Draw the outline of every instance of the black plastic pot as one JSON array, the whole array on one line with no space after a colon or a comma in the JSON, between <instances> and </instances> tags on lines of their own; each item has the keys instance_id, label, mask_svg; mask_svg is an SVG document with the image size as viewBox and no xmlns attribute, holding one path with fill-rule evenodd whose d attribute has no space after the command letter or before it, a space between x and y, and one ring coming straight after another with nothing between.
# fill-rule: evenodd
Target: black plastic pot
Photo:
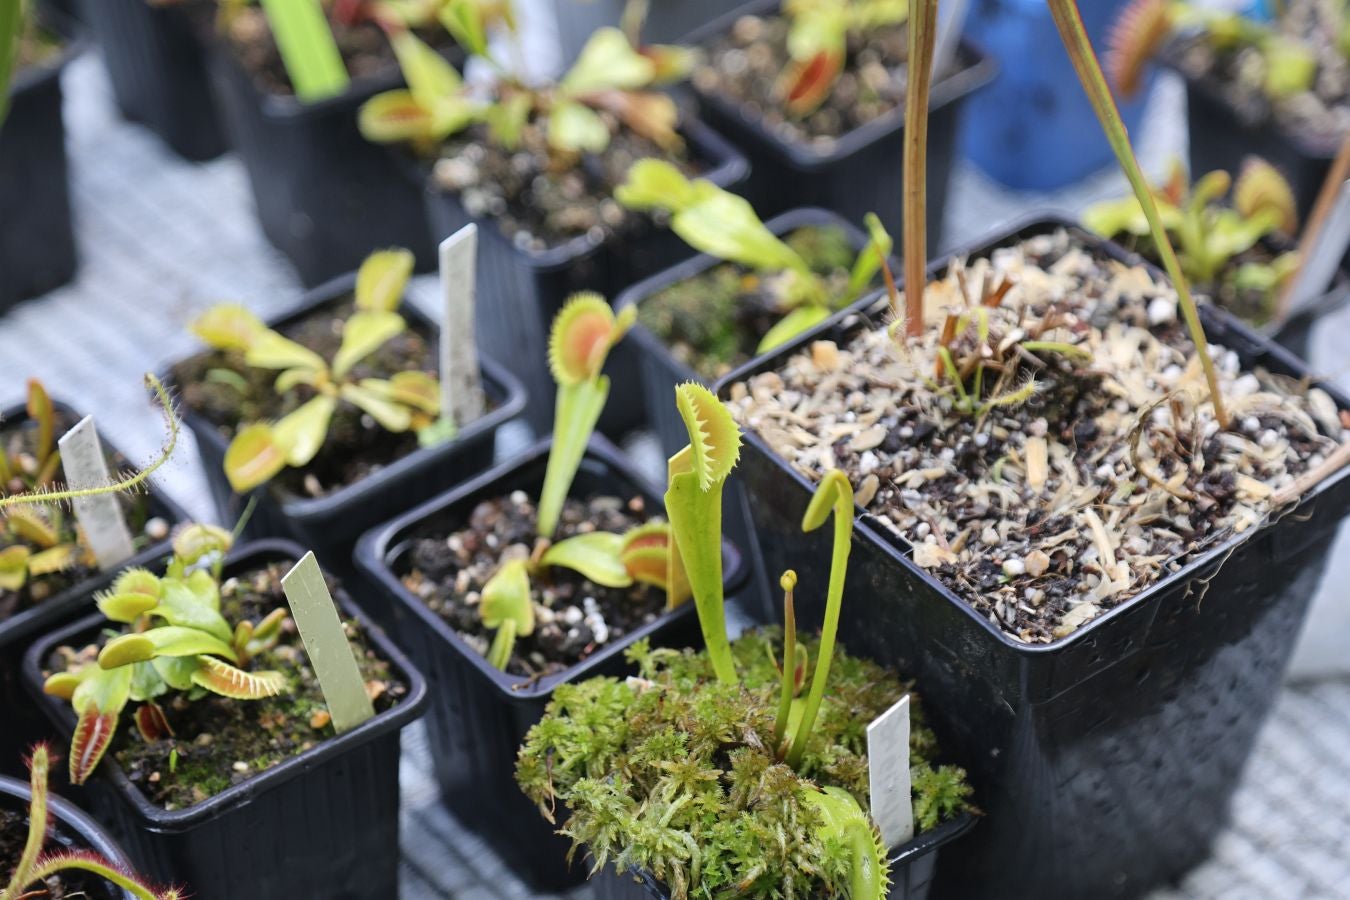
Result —
<instances>
[{"instance_id":1,"label":"black plastic pot","mask_svg":"<svg viewBox=\"0 0 1350 900\"><path fill-rule=\"evenodd\" d=\"M518 415L526 402L517 381L492 359L482 355L480 365L489 411L462 429L453 441L433 447L421 448L361 480L321 498L296 497L265 486L242 496L235 494L224 474L224 456L233 434L187 409L182 418L193 433L222 522L236 522L252 499L256 504L244 532L249 538L286 537L313 550L324 566L345 580L356 574L351 559L352 548L362 532L408 509L427 496L451 486L489 467L494 458L497 428ZM345 275L309 292L296 309L268 323L280 332L327 307L342 303L354 290L355 274ZM407 301L400 310L411 326L429 335L434 346L439 327ZM171 367L163 376L164 384L174 386Z\"/></svg>"},{"instance_id":2,"label":"black plastic pot","mask_svg":"<svg viewBox=\"0 0 1350 900\"><path fill-rule=\"evenodd\" d=\"M1179 875L1205 857L1228 817L1230 796L1275 698L1296 636L1350 497L1350 471L1343 470L1308 493L1294 510L1202 553L1141 594L1050 645L1029 645L1014 641L911 560L909 547L864 513L855 535L840 639L847 648L913 675L922 686L930 719L944 748L967 767L988 820L940 870L936 894L946 897L1132 897ZM747 434L741 467L759 543L769 572L828 555L828 536L803 535L797 527L814 486L775 455L756 434ZM1302 377L1307 370L1290 354L1218 310L1204 309L1209 339L1236 351L1246 364ZM826 337L843 342L859 325L861 304L804 338L718 384L721 395L753 372L768 370L811 340ZM809 567L800 571L798 618L819 622L824 572ZM1062 226L1044 219L1000 236L969 255ZM1139 261L1120 248L1075 229L1080 242L1119 259Z\"/></svg>"},{"instance_id":3,"label":"black plastic pot","mask_svg":"<svg viewBox=\"0 0 1350 900\"><path fill-rule=\"evenodd\" d=\"M596 243L584 235L538 253L523 251L493 221L473 219L455 195L437 188L420 168L432 237L439 241L471 222L479 222L477 273L477 337L484 351L503 361L525 385L529 400L527 419L538 434L550 433L556 389L547 365L547 338L553 317L572 293L584 290L598 291L611 300L619 291L687 256L687 246L668 230L639 221L633 233ZM607 369L614 386L599 427L613 437L645 424L645 416L635 384L637 363L630 348L621 342L611 354ZM745 160L727 141L697 120L687 116L680 130L692 154L705 162L703 177L728 190L743 182L748 170Z\"/></svg>"},{"instance_id":4,"label":"black plastic pot","mask_svg":"<svg viewBox=\"0 0 1350 900\"><path fill-rule=\"evenodd\" d=\"M47 799L48 813L51 819L47 841L45 848L47 852L91 850L119 869L131 871L132 867L126 856L101 827L75 806L49 792ZM31 799L31 790L28 782L0 775L0 808L26 813ZM136 900L131 893L105 881L105 891L90 897L86 900ZM8 880L10 873L6 871L0 874Z\"/></svg>"},{"instance_id":5,"label":"black plastic pot","mask_svg":"<svg viewBox=\"0 0 1350 900\"><path fill-rule=\"evenodd\" d=\"M69 62L83 50L82 42L69 39L58 58L17 71L10 88L11 106L0 130L0 222L5 223L0 229L0 315L21 300L43 294L68 282L74 276L78 262L72 223L62 107L61 73ZM71 31L63 27L57 31L69 37Z\"/></svg>"},{"instance_id":6,"label":"black plastic pot","mask_svg":"<svg viewBox=\"0 0 1350 900\"><path fill-rule=\"evenodd\" d=\"M49 730L41 714L20 687L19 665L24 651L36 636L62 626L84 615L91 607L93 594L107 586L115 576L115 572L97 574L54 595L41 603L0 622L0 721L5 724L0 730L0 772L23 773L21 756L35 740L49 736ZM156 486L148 498L150 516L162 518L170 527L187 520L186 513ZM11 427L22 427L27 420L26 412L22 406L4 410L0 418L7 432ZM168 543L164 542L145 549L128 561L127 566L141 565L161 555ZM63 403L53 402L61 418L76 422L83 417ZM100 432L100 438L106 452L111 455L120 455L113 444Z\"/></svg>"},{"instance_id":7,"label":"black plastic pot","mask_svg":"<svg viewBox=\"0 0 1350 900\"><path fill-rule=\"evenodd\" d=\"M398 895L399 767L400 729L423 713L428 698L425 679L376 626L366 625L368 641L409 687L405 701L360 725L189 808L169 812L149 800L108 756L87 784L88 805L112 830L142 873L153 879L190 885L197 900L282 900L305 897L380 900ZM42 694L42 664L56 646L92 640L104 619L94 615L46 637L27 652L23 663L25 684L45 713L68 739L77 721L68 702ZM278 561L300 559L306 549L287 541L265 541L237 546L226 565L226 576ZM340 589L334 595L345 615L369 624L364 612Z\"/></svg>"},{"instance_id":8,"label":"black plastic pot","mask_svg":"<svg viewBox=\"0 0 1350 900\"><path fill-rule=\"evenodd\" d=\"M401 173L396 159L382 146L371 143L360 134L357 123L358 107L373 95L403 84L396 70L385 77L356 81L343 95L310 104L260 90L226 45L215 39L206 48L209 74L229 142L245 164L262 230L269 241L291 261L303 283L310 287L357 268L370 251L389 246L405 247L416 254L419 270L435 267L435 248L427 231L419 192Z\"/></svg>"},{"instance_id":9,"label":"black plastic pot","mask_svg":"<svg viewBox=\"0 0 1350 900\"><path fill-rule=\"evenodd\" d=\"M434 522L448 531L466 521L477 503L521 489L536 495L542 484L550 442L545 440L515 459L447 492L362 537L356 552L358 566L380 587L392 610L399 642L426 673L436 692L426 723L437 777L445 803L491 844L535 890L556 890L581 882L586 867L565 863L570 842L557 834L520 790L514 779L515 758L529 728L539 721L556 685L599 676L631 673L623 652L639 638L650 638L655 645L687 646L699 640L697 617L692 602L663 615L565 672L534 681L500 672L426 604L406 589L395 571L412 538ZM593 439L572 490L572 496L641 494L653 512L662 508L661 497L607 441ZM739 554L727 544L727 585L732 588L741 578Z\"/></svg>"},{"instance_id":10,"label":"black plastic pot","mask_svg":"<svg viewBox=\"0 0 1350 900\"><path fill-rule=\"evenodd\" d=\"M875 212L892 235L902 234L902 170L904 110L899 108L840 137L828 150L801 143L789 143L767 129L755 113L729 98L694 89L707 122L730 138L751 162L751 177L743 192L763 218L799 207L823 207L839 213L852 222L861 223L868 212ZM948 182L957 152L955 144L958 119L965 97L990 82L997 72L997 63L969 42L962 42L957 54L962 69L932 86L928 123L927 230L930 247L941 241ZM774 14L781 0L753 0L735 8L690 34L682 43L700 47L730 29L740 16Z\"/></svg>"},{"instance_id":11,"label":"black plastic pot","mask_svg":"<svg viewBox=\"0 0 1350 900\"><path fill-rule=\"evenodd\" d=\"M145 125L181 156L194 162L214 159L228 149L208 80L202 44L183 4L160 4L139 0L80 0L81 16L99 42L119 111L125 119Z\"/></svg>"},{"instance_id":12,"label":"black plastic pot","mask_svg":"<svg viewBox=\"0 0 1350 900\"><path fill-rule=\"evenodd\" d=\"M975 818L968 814L963 815L917 837L895 850L891 856L890 885L887 894L888 900L927 900L934 877L939 853L942 847L959 838L974 826ZM593 880L594 900L670 900L672 895L666 887L645 871L618 872L610 865Z\"/></svg>"}]
</instances>

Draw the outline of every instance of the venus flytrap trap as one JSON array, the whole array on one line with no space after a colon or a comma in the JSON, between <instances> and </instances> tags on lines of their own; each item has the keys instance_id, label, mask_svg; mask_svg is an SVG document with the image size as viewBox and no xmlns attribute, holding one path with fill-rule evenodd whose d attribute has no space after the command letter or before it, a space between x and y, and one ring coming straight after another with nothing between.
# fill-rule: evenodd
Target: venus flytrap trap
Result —
<instances>
[{"instance_id":1,"label":"venus flytrap trap","mask_svg":"<svg viewBox=\"0 0 1350 900\"><path fill-rule=\"evenodd\" d=\"M44 852L51 825L49 809L49 786L48 782L51 754L45 743L35 746L27 762L30 773L30 801L28 813L28 833L23 850L0 895L0 900L24 900L46 895L45 887L27 890L35 885L43 885L47 880L64 872L86 872L118 886L139 900L183 900L189 895L178 888L158 889L92 851L72 851Z\"/></svg>"},{"instance_id":2,"label":"venus flytrap trap","mask_svg":"<svg viewBox=\"0 0 1350 900\"><path fill-rule=\"evenodd\" d=\"M625 183L616 189L614 198L629 209L669 213L671 229L695 250L750 268L768 284L780 319L761 339L755 353L763 354L820 323L832 313L856 300L871 284L891 251L892 241L875 215L866 218L870 242L854 259L844 291L836 293L827 279L811 268L803 256L767 228L746 200L702 179L690 179L668 162L647 158L631 166Z\"/></svg>"},{"instance_id":3,"label":"venus flytrap trap","mask_svg":"<svg viewBox=\"0 0 1350 900\"><path fill-rule=\"evenodd\" d=\"M817 110L829 95L845 65L849 34L862 34L878 28L903 24L910 14L905 0L784 0L783 12L790 22L787 46L792 60L780 76L778 89L790 114L799 118Z\"/></svg>"},{"instance_id":4,"label":"venus flytrap trap","mask_svg":"<svg viewBox=\"0 0 1350 900\"><path fill-rule=\"evenodd\" d=\"M240 426L225 453L224 468L233 490L243 493L267 483L287 467L302 468L312 461L325 444L335 412L343 404L353 405L390 433L414 432L424 446L453 438L457 424L441 416L441 387L437 378L419 370L400 371L387 378L357 377L356 370L365 359L405 332L409 325L397 311L415 261L406 249L374 252L360 267L355 287L355 311L343 324L341 345L330 360L269 328L243 306L227 304L214 307L193 323L191 330L216 350L240 354L245 365L279 372L272 388L279 394L290 394L306 400L276 422L257 422ZM221 369L216 376L224 383L239 381L239 375Z\"/></svg>"}]
</instances>

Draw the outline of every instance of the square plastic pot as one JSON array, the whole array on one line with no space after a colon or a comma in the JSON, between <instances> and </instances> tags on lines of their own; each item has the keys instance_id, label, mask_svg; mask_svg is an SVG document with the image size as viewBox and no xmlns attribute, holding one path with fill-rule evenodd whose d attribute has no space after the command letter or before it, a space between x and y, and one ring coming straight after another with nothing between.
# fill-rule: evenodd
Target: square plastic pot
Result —
<instances>
[{"instance_id":1,"label":"square plastic pot","mask_svg":"<svg viewBox=\"0 0 1350 900\"><path fill-rule=\"evenodd\" d=\"M592 0L581 4L565 0L554 0L553 7L557 38L564 63L574 60L595 30L605 26L619 26L625 7L624 0ZM683 37L719 15L727 8L724 0L654 0L649 5L642 31L642 40L647 43L679 43Z\"/></svg>"},{"instance_id":2,"label":"square plastic pot","mask_svg":"<svg viewBox=\"0 0 1350 900\"><path fill-rule=\"evenodd\" d=\"M1181 569L1062 639L1043 645L1020 644L912 561L910 547L864 512L855 533L840 639L846 647L913 675L922 686L929 718L945 748L967 767L987 820L940 869L936 895L946 897L1133 897L1180 875L1204 857L1228 818L1230 797L1276 695L1310 597L1326 565L1331 543L1350 500L1350 471L1343 470L1311 490L1293 510L1190 558ZM769 571L828 555L828 536L804 535L796 528L814 487L753 434L747 434L740 467L761 552ZM1302 377L1307 370L1286 351L1217 310L1204 308L1209 340L1238 352L1244 364ZM809 341L824 338L844 342L861 324L860 304L789 346L718 384L720 395L754 372L772 369ZM807 622L820 621L823 572L800 568L798 615ZM1062 222L1044 219L999 236L969 256L1062 226ZM1133 263L1139 257L1076 229L1081 244Z\"/></svg>"},{"instance_id":3,"label":"square plastic pot","mask_svg":"<svg viewBox=\"0 0 1350 900\"><path fill-rule=\"evenodd\" d=\"M0 723L0 772L23 774L22 756L36 740L49 736L45 721L20 686L19 670L23 653L36 636L67 624L89 612L92 594L108 586L117 572L96 574L5 620L0 623ZM161 518L171 527L188 520L181 508L162 492L152 478L152 489L147 498L149 516ZM142 565L164 554L167 544L167 540L145 549L127 561L126 566ZM3 410L0 419L7 431L28 421L26 410L19 406ZM54 406L61 418L76 422L84 417L62 402L54 400ZM100 438L107 455L121 456L115 447L101 431Z\"/></svg>"},{"instance_id":4,"label":"square plastic pot","mask_svg":"<svg viewBox=\"0 0 1350 900\"><path fill-rule=\"evenodd\" d=\"M752 176L742 192L764 218L798 207L824 207L860 224L867 212L875 212L892 235L902 234L902 173L904 109L899 108L839 137L830 149L819 149L805 143L789 142L767 129L755 113L730 98L692 88L699 99L701 112L710 125L726 135L749 160ZM932 85L928 123L927 231L930 247L941 240L948 183L957 150L955 144L958 121L966 97L991 81L998 68L992 59L964 40L957 53L960 71ZM687 36L681 43L700 47L730 29L738 18L748 14L763 15L777 12L781 0L755 0L733 9Z\"/></svg>"},{"instance_id":5,"label":"square plastic pot","mask_svg":"<svg viewBox=\"0 0 1350 900\"><path fill-rule=\"evenodd\" d=\"M975 818L967 813L918 836L895 850L890 857L890 886L887 894L888 900L927 900L933 882L940 849L962 836L974 826ZM593 880L594 900L671 900L671 892L647 871L618 871L610 865Z\"/></svg>"},{"instance_id":6,"label":"square plastic pot","mask_svg":"<svg viewBox=\"0 0 1350 900\"><path fill-rule=\"evenodd\" d=\"M178 155L193 162L214 159L228 148L210 89L202 43L185 6L203 7L201 13L208 19L213 13L196 0L175 4L158 4L140 0L79 0L81 16L99 44L119 111L125 119L142 124L155 133Z\"/></svg>"},{"instance_id":7,"label":"square plastic pot","mask_svg":"<svg viewBox=\"0 0 1350 900\"><path fill-rule=\"evenodd\" d=\"M167 812L138 789L110 756L104 759L85 787L88 803L98 820L108 825L142 874L157 881L188 885L197 900L336 898L343 900L386 900L397 895L399 856L399 774L400 728L419 717L427 703L427 688L423 677L341 588L334 593L343 615L364 622L369 643L409 687L405 701L360 725L190 807ZM42 638L24 657L24 680L34 699L68 741L77 720L68 702L42 694L42 664L56 646L94 639L105 620L96 614ZM288 541L264 541L237 546L226 563L225 576L247 572L272 562L301 559L306 549Z\"/></svg>"},{"instance_id":8,"label":"square plastic pot","mask_svg":"<svg viewBox=\"0 0 1350 900\"><path fill-rule=\"evenodd\" d=\"M61 75L68 63L84 49L81 41L72 38L69 27L59 23L55 30L68 39L58 58L17 71L10 87L10 108L0 127L0 224L0 310L0 316L20 300L41 295L72 280L78 264L72 223L62 105Z\"/></svg>"},{"instance_id":9,"label":"square plastic pot","mask_svg":"<svg viewBox=\"0 0 1350 900\"><path fill-rule=\"evenodd\" d=\"M543 441L519 457L445 493L362 537L357 549L357 565L376 583L391 608L399 641L433 685L433 701L426 723L438 784L447 807L479 833L536 891L559 890L582 881L587 867L565 863L570 842L555 833L514 781L515 760L528 730L540 720L556 686L597 676L631 674L623 652L638 639L649 638L657 646L690 646L701 639L693 603L668 612L564 672L533 681L496 670L472 645L404 586L395 571L414 537L433 523L447 531L466 523L477 503L522 489L536 497L543 482L550 441ZM593 438L572 489L571 496L641 494L651 512L662 510L662 496L645 482L609 442ZM724 546L728 588L741 578L739 554L729 545Z\"/></svg>"},{"instance_id":10,"label":"square plastic pot","mask_svg":"<svg viewBox=\"0 0 1350 900\"><path fill-rule=\"evenodd\" d=\"M597 291L610 299L626 287L682 259L688 252L685 243L666 229L639 221L631 234L609 237L596 244L585 234L540 252L521 251L494 221L473 219L456 196L435 186L424 169L415 169L424 186L427 216L437 242L473 222L479 223L477 270L477 338L483 350L503 362L525 386L529 401L526 417L537 434L551 433L556 387L547 366L547 341L552 319L570 295L580 290ZM637 383L637 361L622 341L611 354L607 369L614 386L599 426L604 434L616 436L646 423ZM680 130L692 154L706 165L701 176L724 188L732 189L743 181L748 171L744 158L723 138L696 119L686 118Z\"/></svg>"},{"instance_id":11,"label":"square plastic pot","mask_svg":"<svg viewBox=\"0 0 1350 900\"><path fill-rule=\"evenodd\" d=\"M232 436L216 424L185 408L182 418L193 433L221 522L235 523L252 500L256 503L244 532L249 538L286 537L314 551L322 564L344 580L356 575L350 555L360 533L410 508L430 494L445 489L489 467L494 459L497 428L520 414L526 399L516 380L491 358L480 356L480 369L489 409L483 416L462 428L452 441L432 447L421 447L360 480L320 498L297 497L263 485L243 496L235 494L224 473L224 457ZM267 323L281 331L329 307L335 307L353 293L356 274L348 274L311 291L294 310ZM429 334L434 347L440 328L406 300L400 311L411 326ZM172 390L176 385L170 367L161 378Z\"/></svg>"},{"instance_id":12,"label":"square plastic pot","mask_svg":"<svg viewBox=\"0 0 1350 900\"><path fill-rule=\"evenodd\" d=\"M385 77L359 80L340 96L306 105L294 97L264 93L241 66L230 48L215 38L206 47L210 79L230 143L245 164L261 228L268 240L291 261L304 285L313 286L356 269L371 251L390 246L405 247L416 254L419 271L435 267L435 248L428 233L418 190L403 177L396 159L382 146L369 142L358 131L357 116L360 105L374 94L399 87L403 82L396 71Z\"/></svg>"},{"instance_id":13,"label":"square plastic pot","mask_svg":"<svg viewBox=\"0 0 1350 900\"><path fill-rule=\"evenodd\" d=\"M87 815L66 800L49 792L46 803L50 820L48 837L44 848L49 852L91 850L118 868L127 871L133 871L130 861L107 833ZM31 799L30 782L0 775L0 809L27 815ZM104 891L91 895L79 895L88 900L136 900L130 892L104 881ZM10 871L4 871L4 878L10 878Z\"/></svg>"}]
</instances>

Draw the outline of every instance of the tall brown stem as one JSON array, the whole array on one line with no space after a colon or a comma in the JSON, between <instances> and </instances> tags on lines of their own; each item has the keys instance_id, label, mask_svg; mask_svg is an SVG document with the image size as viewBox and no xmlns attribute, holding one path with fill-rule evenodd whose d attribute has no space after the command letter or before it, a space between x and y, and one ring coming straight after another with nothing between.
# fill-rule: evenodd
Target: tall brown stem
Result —
<instances>
[{"instance_id":1,"label":"tall brown stem","mask_svg":"<svg viewBox=\"0 0 1350 900\"><path fill-rule=\"evenodd\" d=\"M906 333L910 336L921 335L923 326L923 301L926 278L926 214L927 124L938 7L938 0L909 0L908 71L905 118L903 222L903 243L906 310Z\"/></svg>"}]
</instances>

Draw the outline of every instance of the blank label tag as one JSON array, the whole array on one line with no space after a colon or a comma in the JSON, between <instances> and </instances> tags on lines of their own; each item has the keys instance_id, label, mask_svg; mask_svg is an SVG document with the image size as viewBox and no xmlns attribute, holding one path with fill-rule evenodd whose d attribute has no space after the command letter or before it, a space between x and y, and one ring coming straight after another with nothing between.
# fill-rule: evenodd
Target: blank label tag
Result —
<instances>
[{"instance_id":1,"label":"blank label tag","mask_svg":"<svg viewBox=\"0 0 1350 900\"><path fill-rule=\"evenodd\" d=\"M128 560L134 553L133 539L124 518L122 509L116 493L74 499L72 505L86 542L92 551L101 570L109 570ZM59 439L58 444L66 480L70 489L77 490L105 487L112 483L111 473L92 417L86 417Z\"/></svg>"},{"instance_id":2,"label":"blank label tag","mask_svg":"<svg viewBox=\"0 0 1350 900\"><path fill-rule=\"evenodd\" d=\"M475 334L476 255L477 227L470 223L443 241L439 247L439 274L444 306L440 351L441 393L441 414L461 428L484 414L484 407Z\"/></svg>"},{"instance_id":3,"label":"blank label tag","mask_svg":"<svg viewBox=\"0 0 1350 900\"><path fill-rule=\"evenodd\" d=\"M336 731L342 733L359 725L375 715L352 649L344 631L334 602L313 553L309 551L282 580L282 585L299 632L318 680Z\"/></svg>"},{"instance_id":4,"label":"blank label tag","mask_svg":"<svg viewBox=\"0 0 1350 900\"><path fill-rule=\"evenodd\" d=\"M1330 289L1350 240L1350 180L1343 184L1329 213L1301 265L1286 306L1288 316L1295 315L1310 307Z\"/></svg>"},{"instance_id":5,"label":"blank label tag","mask_svg":"<svg viewBox=\"0 0 1350 900\"><path fill-rule=\"evenodd\" d=\"M867 733L871 814L888 848L894 848L910 840L914 833L910 770L910 699L907 695L868 726Z\"/></svg>"}]
</instances>

